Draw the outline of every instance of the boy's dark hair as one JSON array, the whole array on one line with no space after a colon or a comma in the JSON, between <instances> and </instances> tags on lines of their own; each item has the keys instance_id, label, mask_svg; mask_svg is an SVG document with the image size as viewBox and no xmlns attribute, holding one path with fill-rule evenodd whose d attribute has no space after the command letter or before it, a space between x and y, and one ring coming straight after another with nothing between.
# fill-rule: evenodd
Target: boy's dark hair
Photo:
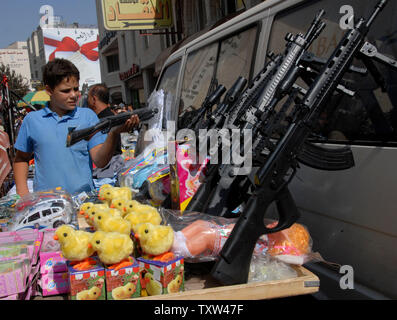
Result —
<instances>
[{"instance_id":1,"label":"boy's dark hair","mask_svg":"<svg viewBox=\"0 0 397 320\"><path fill-rule=\"evenodd\" d=\"M79 71L74 64L70 61L66 59L58 58L53 59L55 60L50 61L44 66L43 71L43 84L48 86L53 89L66 78L67 80L71 77L75 77L79 82L80 78L80 74Z\"/></svg>"},{"instance_id":2,"label":"boy's dark hair","mask_svg":"<svg viewBox=\"0 0 397 320\"><path fill-rule=\"evenodd\" d=\"M90 94L97 97L100 101L106 104L109 104L110 94L109 95L109 90L105 84L101 83L97 84L95 84L90 87L89 90L89 94Z\"/></svg>"}]
</instances>

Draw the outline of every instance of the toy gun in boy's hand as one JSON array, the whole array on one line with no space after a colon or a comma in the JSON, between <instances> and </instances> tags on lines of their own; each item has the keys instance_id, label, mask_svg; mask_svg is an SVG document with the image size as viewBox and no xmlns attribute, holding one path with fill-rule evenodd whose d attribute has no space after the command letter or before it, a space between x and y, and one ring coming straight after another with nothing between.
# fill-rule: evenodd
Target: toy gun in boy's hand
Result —
<instances>
[{"instance_id":1,"label":"toy gun in boy's hand","mask_svg":"<svg viewBox=\"0 0 397 320\"><path fill-rule=\"evenodd\" d=\"M346 33L325 65L302 99L294 105L294 115L284 134L280 136L274 147L266 157L264 164L255 174L254 179L255 183L253 193L246 204L242 213L222 249L211 273L214 278L225 284L238 284L247 282L249 269L253 250L258 239L262 234L273 233L290 227L299 218L299 212L288 189L288 185L295 174L297 166L297 161L306 140L311 133L327 103L350 66L354 58L359 56L365 42L365 38L373 21L386 4L388 0L381 0L368 20L361 19L354 28ZM269 207L274 201L277 205L279 219L276 227L270 229L264 226L264 217Z\"/></svg>"},{"instance_id":2,"label":"toy gun in boy's hand","mask_svg":"<svg viewBox=\"0 0 397 320\"><path fill-rule=\"evenodd\" d=\"M69 147L78 142L84 139L90 138L93 135L98 132L107 133L109 132L111 128L124 124L132 115L137 115L140 121L144 121L149 119L153 117L158 111L158 109L150 109L144 108L135 111L129 112L124 112L117 115L106 117L101 119L100 122L93 126L83 129L79 130L75 130L75 128L70 128L69 132L67 137L66 146Z\"/></svg>"}]
</instances>

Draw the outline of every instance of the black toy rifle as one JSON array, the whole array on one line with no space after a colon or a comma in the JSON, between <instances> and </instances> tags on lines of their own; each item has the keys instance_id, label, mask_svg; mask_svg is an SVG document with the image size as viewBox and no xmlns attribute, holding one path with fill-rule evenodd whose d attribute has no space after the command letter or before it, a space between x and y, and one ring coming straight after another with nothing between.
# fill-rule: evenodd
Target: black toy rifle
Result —
<instances>
[{"instance_id":1,"label":"black toy rifle","mask_svg":"<svg viewBox=\"0 0 397 320\"><path fill-rule=\"evenodd\" d=\"M206 97L199 108L195 110L187 112L181 116L183 120L178 124L179 129L186 128L195 130L194 129L198 128L198 127L208 111L212 109L213 106L219 102L220 98L227 89L222 85L217 86L214 91L211 90L212 84Z\"/></svg>"},{"instance_id":2,"label":"black toy rifle","mask_svg":"<svg viewBox=\"0 0 397 320\"><path fill-rule=\"evenodd\" d=\"M288 189L288 184L294 175L298 156L306 139L310 134L328 100L336 89L343 76L348 70L355 56L359 53L363 46L365 38L373 21L386 4L388 0L381 0L368 20L360 19L354 28L346 33L300 103L296 104L296 111L293 120L284 135L279 139L275 149L268 156L264 165L256 174L256 188L248 202L220 253L219 258L211 272L212 276L224 284L237 284L247 282L252 253L258 239L262 234L276 232L289 227L298 219L299 213ZM277 205L279 217L277 226L271 229L264 226L264 217L269 206L274 201Z\"/></svg>"},{"instance_id":3,"label":"black toy rifle","mask_svg":"<svg viewBox=\"0 0 397 320\"><path fill-rule=\"evenodd\" d=\"M83 129L79 130L75 130L75 128L70 128L69 132L67 137L66 146L69 147L82 140L90 137L98 132L108 133L111 128L124 124L132 115L137 115L141 121L147 120L154 116L158 111L158 109L151 109L143 108L135 111L129 112L124 112L117 115L106 117L101 119L96 125Z\"/></svg>"},{"instance_id":4,"label":"black toy rifle","mask_svg":"<svg viewBox=\"0 0 397 320\"><path fill-rule=\"evenodd\" d=\"M201 122L199 126L196 126L196 130L201 128L206 129L218 129L223 126L228 114L242 92L246 85L247 81L245 78L240 76L226 93L223 101L219 104L214 112L208 112L206 120Z\"/></svg>"},{"instance_id":5,"label":"black toy rifle","mask_svg":"<svg viewBox=\"0 0 397 320\"><path fill-rule=\"evenodd\" d=\"M268 65L273 65L266 77L266 81L261 86L261 90L256 92L257 99L246 99L249 89L244 93L234 109L230 114L226 122L228 128L236 128L236 123L241 133L244 130L251 130L253 138L256 139L260 129L267 124L267 118L273 114L275 106L284 96L290 92L296 80L304 69L301 65L300 61L309 47L325 27L325 23L320 20L324 14L324 10L320 10L314 19L305 35L301 34L293 35L289 33L285 37L287 42L285 52L276 56L271 55L271 61ZM226 211L230 211L226 203L233 206L234 202L230 198L238 199L229 195L232 189L231 185L239 179L239 184L243 178L238 176L234 173L237 168L232 163L231 158L231 154L239 154L244 151L246 147L251 148L251 145L236 145L230 152L227 159L222 159L224 164L218 166L219 170L219 177L214 167L209 170L205 181L200 187L196 194L188 205L187 210L193 210L206 212L210 214L224 216L226 215ZM213 150L220 150L216 146ZM248 144L245 140L243 144Z\"/></svg>"}]
</instances>

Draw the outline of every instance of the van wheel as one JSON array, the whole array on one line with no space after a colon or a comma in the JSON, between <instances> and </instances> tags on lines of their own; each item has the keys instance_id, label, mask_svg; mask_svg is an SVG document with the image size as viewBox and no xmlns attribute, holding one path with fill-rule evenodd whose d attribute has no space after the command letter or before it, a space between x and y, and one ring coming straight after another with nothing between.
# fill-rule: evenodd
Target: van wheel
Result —
<instances>
[{"instance_id":1,"label":"van wheel","mask_svg":"<svg viewBox=\"0 0 397 320\"><path fill-rule=\"evenodd\" d=\"M56 228L64 224L66 224L62 221L56 221L55 223L54 221L53 228Z\"/></svg>"}]
</instances>

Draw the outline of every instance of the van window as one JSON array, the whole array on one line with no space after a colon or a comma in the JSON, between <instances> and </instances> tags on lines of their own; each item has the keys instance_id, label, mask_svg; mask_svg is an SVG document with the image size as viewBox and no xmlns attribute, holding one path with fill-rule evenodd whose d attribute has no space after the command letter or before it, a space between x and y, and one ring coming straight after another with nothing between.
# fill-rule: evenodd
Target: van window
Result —
<instances>
[{"instance_id":1,"label":"van window","mask_svg":"<svg viewBox=\"0 0 397 320\"><path fill-rule=\"evenodd\" d=\"M228 89L231 87L239 76L249 79L257 31L257 27L254 27L229 38L221 42L221 44L216 76L218 83L223 85Z\"/></svg>"},{"instance_id":2,"label":"van window","mask_svg":"<svg viewBox=\"0 0 397 320\"><path fill-rule=\"evenodd\" d=\"M52 208L52 212L55 213L61 210L59 209L61 208Z\"/></svg>"},{"instance_id":3,"label":"van window","mask_svg":"<svg viewBox=\"0 0 397 320\"><path fill-rule=\"evenodd\" d=\"M199 109L209 92L213 90L216 86L222 84L229 90L240 75L249 80L257 33L257 25L248 29L242 31L221 41L210 44L189 54L187 60L184 72L180 106L179 107L179 116L188 119L190 118L184 114ZM180 123L185 127L187 123Z\"/></svg>"},{"instance_id":4,"label":"van window","mask_svg":"<svg viewBox=\"0 0 397 320\"><path fill-rule=\"evenodd\" d=\"M163 89L165 93L170 93L174 98L176 95L176 90L178 77L180 68L181 62L179 59L178 61L166 67L162 74L162 75L161 79L157 88L157 90L159 90Z\"/></svg>"},{"instance_id":5,"label":"van window","mask_svg":"<svg viewBox=\"0 0 397 320\"><path fill-rule=\"evenodd\" d=\"M187 60L184 72L180 104L179 109L179 115L182 116L186 112L190 112L198 109L201 105L208 93L212 78L213 78L215 69L215 63L217 58L218 42L204 47L189 54Z\"/></svg>"},{"instance_id":6,"label":"van window","mask_svg":"<svg viewBox=\"0 0 397 320\"><path fill-rule=\"evenodd\" d=\"M53 214L52 213L50 209L45 209L47 210L43 210L42 213L43 217Z\"/></svg>"},{"instance_id":7,"label":"van window","mask_svg":"<svg viewBox=\"0 0 397 320\"><path fill-rule=\"evenodd\" d=\"M386 83L385 93L374 76L369 73L364 76L357 73L347 73L344 77L344 83L347 88L355 92L354 98L338 92L330 100L317 125L312 140L317 141L336 143L366 144L375 145L394 145L397 140L396 134L397 126L397 71L385 66L377 61L372 60L383 76ZM328 59L345 32L340 26L343 15L338 12L343 5L351 5L354 9L355 18L363 17L367 18L374 8L376 1L340 0L323 0L321 1L310 1L306 4L283 12L276 16L272 27L268 49L276 53L283 52L285 47L284 37L287 32L296 33L306 31L315 15L320 9L324 9L326 13L324 17L327 26L310 48L310 51L320 58ZM391 32L397 29L397 21L395 17L397 6L395 2L390 2L387 9L381 12L372 26L367 40L376 46L379 52L386 55L397 57L397 32ZM353 64L358 67L364 68L362 61L355 59Z\"/></svg>"},{"instance_id":8,"label":"van window","mask_svg":"<svg viewBox=\"0 0 397 320\"><path fill-rule=\"evenodd\" d=\"M30 222L40 219L40 213L38 212L34 214L29 217L28 218L28 222Z\"/></svg>"}]
</instances>

